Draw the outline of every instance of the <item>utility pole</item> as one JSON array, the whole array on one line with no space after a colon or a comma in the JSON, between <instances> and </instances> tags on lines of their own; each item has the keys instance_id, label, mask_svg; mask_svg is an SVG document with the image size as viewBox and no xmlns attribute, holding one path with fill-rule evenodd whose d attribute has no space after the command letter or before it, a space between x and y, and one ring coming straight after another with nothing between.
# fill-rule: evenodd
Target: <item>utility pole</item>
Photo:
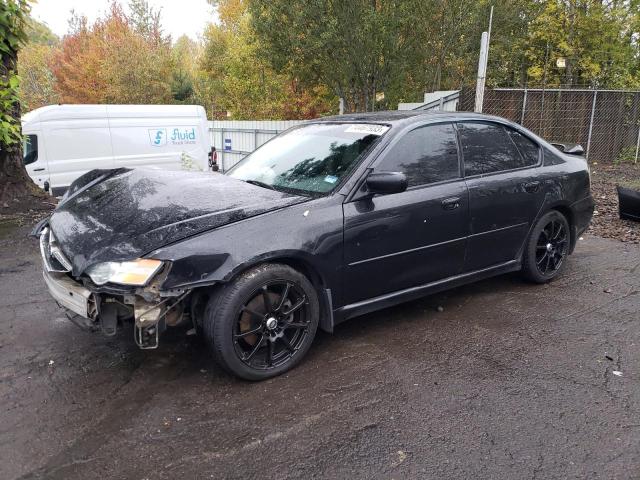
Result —
<instances>
[{"instance_id":1,"label":"utility pole","mask_svg":"<svg viewBox=\"0 0 640 480\"><path fill-rule=\"evenodd\" d=\"M480 113L483 111L484 92L485 86L488 57L493 13L493 5L491 7L488 31L482 32L479 58L477 79L474 111Z\"/></svg>"}]
</instances>

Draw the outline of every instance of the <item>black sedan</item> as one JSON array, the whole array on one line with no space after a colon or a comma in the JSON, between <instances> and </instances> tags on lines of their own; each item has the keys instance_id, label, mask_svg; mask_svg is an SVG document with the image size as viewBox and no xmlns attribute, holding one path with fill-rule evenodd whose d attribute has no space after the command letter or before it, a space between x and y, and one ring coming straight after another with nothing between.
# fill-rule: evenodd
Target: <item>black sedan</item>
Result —
<instances>
[{"instance_id":1,"label":"black sedan","mask_svg":"<svg viewBox=\"0 0 640 480\"><path fill-rule=\"evenodd\" d=\"M75 323L113 335L119 326L133 323L134 339L141 348L157 348L163 330L180 325L205 337L220 365L244 379L258 380L281 374L299 362L309 349L318 328L328 331L347 319L435 292L506 272L521 271L527 279L539 283L550 281L561 271L593 213L589 171L580 149L555 147L520 126L500 118L462 113L383 112L342 116L307 122L274 138L224 174L125 169L91 171L75 182L50 217L35 228L44 262L44 279L52 296L71 312Z\"/></svg>"}]
</instances>

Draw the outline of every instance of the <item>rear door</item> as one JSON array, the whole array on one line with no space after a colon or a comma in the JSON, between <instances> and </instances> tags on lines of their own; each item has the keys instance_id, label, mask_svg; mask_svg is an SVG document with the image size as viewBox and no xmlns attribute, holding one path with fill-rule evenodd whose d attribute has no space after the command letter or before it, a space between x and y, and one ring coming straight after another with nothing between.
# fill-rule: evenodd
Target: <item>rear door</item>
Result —
<instances>
[{"instance_id":1,"label":"rear door","mask_svg":"<svg viewBox=\"0 0 640 480\"><path fill-rule=\"evenodd\" d=\"M408 189L401 193L377 196L344 204L345 226L344 238L346 273L345 303L349 304L377 296L425 284L460 273L463 265L468 224L468 209L467 188L461 176L455 129L451 123L418 127L401 136L387 148L375 166L374 171L399 171L406 174L409 184Z\"/></svg>"},{"instance_id":2,"label":"rear door","mask_svg":"<svg viewBox=\"0 0 640 480\"><path fill-rule=\"evenodd\" d=\"M541 153L537 144L522 134L502 124L487 122L462 122L457 125L463 156L465 178L469 193L470 233L464 270L468 272L489 267L517 259L530 228L544 202L544 190L540 176Z\"/></svg>"}]
</instances>

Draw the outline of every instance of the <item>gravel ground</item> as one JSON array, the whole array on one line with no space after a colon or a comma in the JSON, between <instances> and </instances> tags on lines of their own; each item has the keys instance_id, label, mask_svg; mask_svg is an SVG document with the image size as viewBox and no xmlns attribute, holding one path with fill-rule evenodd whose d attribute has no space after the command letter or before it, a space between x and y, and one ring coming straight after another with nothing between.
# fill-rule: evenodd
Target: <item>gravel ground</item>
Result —
<instances>
[{"instance_id":1,"label":"gravel ground","mask_svg":"<svg viewBox=\"0 0 640 480\"><path fill-rule=\"evenodd\" d=\"M635 222L619 219L618 202L616 184L630 182L640 182L640 165L625 164L621 165L596 165L591 166L591 185L592 193L596 202L596 211L588 232L602 237L615 239L636 244L640 243L640 222Z\"/></svg>"},{"instance_id":2,"label":"gravel ground","mask_svg":"<svg viewBox=\"0 0 640 480\"><path fill-rule=\"evenodd\" d=\"M523 283L516 274L503 276L351 320L338 327L334 335L319 334L306 360L289 374L261 383L244 383L221 372L197 339L176 334L164 338L160 350L143 352L135 348L130 330L109 339L81 331L66 320L44 289L36 245L23 237L24 229L0 234L0 479L135 479L214 478L333 479L450 478L627 479L640 477L640 317L640 250L637 245L585 235L558 281L540 286Z\"/></svg>"}]
</instances>

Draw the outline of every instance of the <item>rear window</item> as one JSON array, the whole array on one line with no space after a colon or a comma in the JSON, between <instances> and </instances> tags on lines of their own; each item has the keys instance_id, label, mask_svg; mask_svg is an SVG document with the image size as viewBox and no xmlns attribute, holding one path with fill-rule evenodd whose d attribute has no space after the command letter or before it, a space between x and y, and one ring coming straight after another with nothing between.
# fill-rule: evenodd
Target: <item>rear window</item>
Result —
<instances>
[{"instance_id":1,"label":"rear window","mask_svg":"<svg viewBox=\"0 0 640 480\"><path fill-rule=\"evenodd\" d=\"M539 148L533 141L513 129L507 129L508 133L518 149L522 157L522 167L537 165L539 158Z\"/></svg>"},{"instance_id":2,"label":"rear window","mask_svg":"<svg viewBox=\"0 0 640 480\"><path fill-rule=\"evenodd\" d=\"M514 143L500 124L466 122L459 124L459 129L465 168L465 176L470 176L522 168L522 158Z\"/></svg>"},{"instance_id":3,"label":"rear window","mask_svg":"<svg viewBox=\"0 0 640 480\"><path fill-rule=\"evenodd\" d=\"M35 162L38 158L38 152L37 135L33 134L28 134L23 137L23 160L24 166Z\"/></svg>"}]
</instances>

